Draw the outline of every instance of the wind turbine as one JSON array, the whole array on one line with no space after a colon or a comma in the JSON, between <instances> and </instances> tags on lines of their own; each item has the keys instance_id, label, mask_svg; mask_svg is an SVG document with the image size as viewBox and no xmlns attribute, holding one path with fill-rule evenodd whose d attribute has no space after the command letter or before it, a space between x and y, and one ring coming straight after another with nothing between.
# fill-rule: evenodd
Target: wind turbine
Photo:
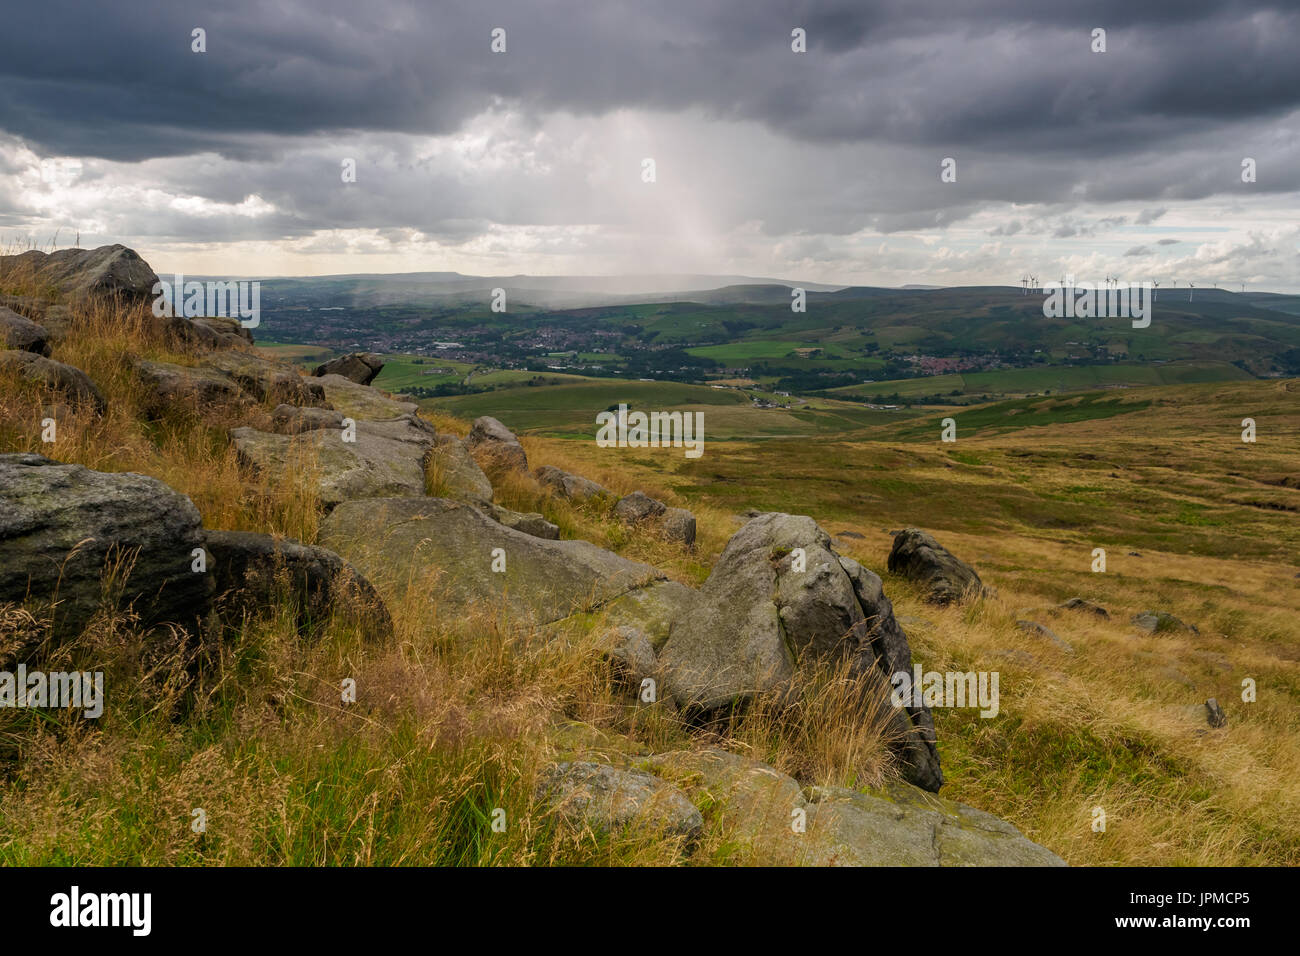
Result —
<instances>
[{"instance_id":1,"label":"wind turbine","mask_svg":"<svg viewBox=\"0 0 1300 956\"><path fill-rule=\"evenodd\" d=\"M1152 279L1153 288L1153 292L1152 299L1154 303L1158 298L1158 288L1160 283L1156 280Z\"/></svg>"},{"instance_id":2,"label":"wind turbine","mask_svg":"<svg viewBox=\"0 0 1300 956\"><path fill-rule=\"evenodd\" d=\"M1194 287L1193 282L1189 281L1189 302L1193 301Z\"/></svg>"}]
</instances>

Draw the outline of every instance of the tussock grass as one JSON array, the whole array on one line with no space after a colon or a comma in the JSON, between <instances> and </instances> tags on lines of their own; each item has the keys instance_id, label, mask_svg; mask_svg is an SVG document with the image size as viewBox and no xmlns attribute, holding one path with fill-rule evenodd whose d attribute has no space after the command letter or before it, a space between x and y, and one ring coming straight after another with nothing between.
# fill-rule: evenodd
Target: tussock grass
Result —
<instances>
[{"instance_id":1,"label":"tussock grass","mask_svg":"<svg viewBox=\"0 0 1300 956\"><path fill-rule=\"evenodd\" d=\"M892 727L888 685L881 679L858 680L852 675L848 661L809 666L793 702L762 702L730 719L726 732L726 749L736 749L802 781L818 780L819 785L857 788L878 787L901 771L891 747L901 741Z\"/></svg>"}]
</instances>

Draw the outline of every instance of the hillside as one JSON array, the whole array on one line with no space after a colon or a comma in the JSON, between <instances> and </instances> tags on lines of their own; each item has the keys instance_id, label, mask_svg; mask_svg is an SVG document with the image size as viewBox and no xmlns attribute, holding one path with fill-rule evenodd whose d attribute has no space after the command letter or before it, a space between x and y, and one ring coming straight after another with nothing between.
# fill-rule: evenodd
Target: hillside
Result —
<instances>
[{"instance_id":1,"label":"hillside","mask_svg":"<svg viewBox=\"0 0 1300 956\"><path fill-rule=\"evenodd\" d=\"M109 706L93 721L72 710L0 709L0 859L6 863L431 864L1295 864L1300 862L1300 677L1295 514L1300 507L1300 382L1284 378L1095 391L895 414L830 400L790 409L757 408L744 390L573 378L415 404L382 388L381 357L347 355L313 375L264 351L231 320L153 320L144 293L153 277L131 250L114 247L52 262L0 260L6 349L0 352L0 666L103 671ZM707 451L597 447L594 416L617 402L703 414ZM891 705L887 682L916 665L928 672L1001 675L997 715L970 706ZM947 415L956 419L956 443L938 440ZM1241 442L1244 417L1256 419L1258 441ZM1227 722L1206 722L1213 697Z\"/></svg>"},{"instance_id":2,"label":"hillside","mask_svg":"<svg viewBox=\"0 0 1300 956\"><path fill-rule=\"evenodd\" d=\"M1175 384L1300 374L1300 321L1292 297L1206 288L1157 292L1150 327L1135 330L1128 319L1047 318L1042 295L1004 287L900 290L852 287L836 291L807 291L803 311L794 311L788 284L741 285L673 296L647 295L573 309L508 286L497 309L487 288L433 301L395 282L381 303L340 288L336 299L316 290L315 280L278 280L268 285L264 338L267 342L420 356L437 365L458 362L490 368L707 383L744 378L765 389L862 401L926 401L966 404L973 400L1111 385ZM446 386L464 376L427 382Z\"/></svg>"}]
</instances>

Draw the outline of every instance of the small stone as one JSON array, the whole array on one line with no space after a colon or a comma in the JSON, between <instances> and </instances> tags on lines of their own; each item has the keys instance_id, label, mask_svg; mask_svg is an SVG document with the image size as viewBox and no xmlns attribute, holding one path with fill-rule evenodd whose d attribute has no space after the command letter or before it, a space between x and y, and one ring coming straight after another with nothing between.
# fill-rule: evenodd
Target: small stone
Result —
<instances>
[{"instance_id":1,"label":"small stone","mask_svg":"<svg viewBox=\"0 0 1300 956\"><path fill-rule=\"evenodd\" d=\"M1209 725L1213 728L1221 728L1226 726L1227 720L1226 715L1215 698L1210 698L1205 702L1206 718Z\"/></svg>"}]
</instances>

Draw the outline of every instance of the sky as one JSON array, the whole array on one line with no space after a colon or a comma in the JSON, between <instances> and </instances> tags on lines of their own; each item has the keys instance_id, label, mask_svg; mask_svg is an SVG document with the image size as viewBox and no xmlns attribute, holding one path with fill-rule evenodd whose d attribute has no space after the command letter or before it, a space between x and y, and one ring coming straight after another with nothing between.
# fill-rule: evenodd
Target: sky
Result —
<instances>
[{"instance_id":1,"label":"sky","mask_svg":"<svg viewBox=\"0 0 1300 956\"><path fill-rule=\"evenodd\" d=\"M835 2L562 0L464 3L137 0L97 4L47 0L8 6L0 39L0 248L50 248L119 242L137 249L160 272L255 277L448 270L477 275L735 274L861 285L1019 285L1021 278L1142 281L1300 292L1300 3L1257 0L900 0Z\"/></svg>"}]
</instances>

